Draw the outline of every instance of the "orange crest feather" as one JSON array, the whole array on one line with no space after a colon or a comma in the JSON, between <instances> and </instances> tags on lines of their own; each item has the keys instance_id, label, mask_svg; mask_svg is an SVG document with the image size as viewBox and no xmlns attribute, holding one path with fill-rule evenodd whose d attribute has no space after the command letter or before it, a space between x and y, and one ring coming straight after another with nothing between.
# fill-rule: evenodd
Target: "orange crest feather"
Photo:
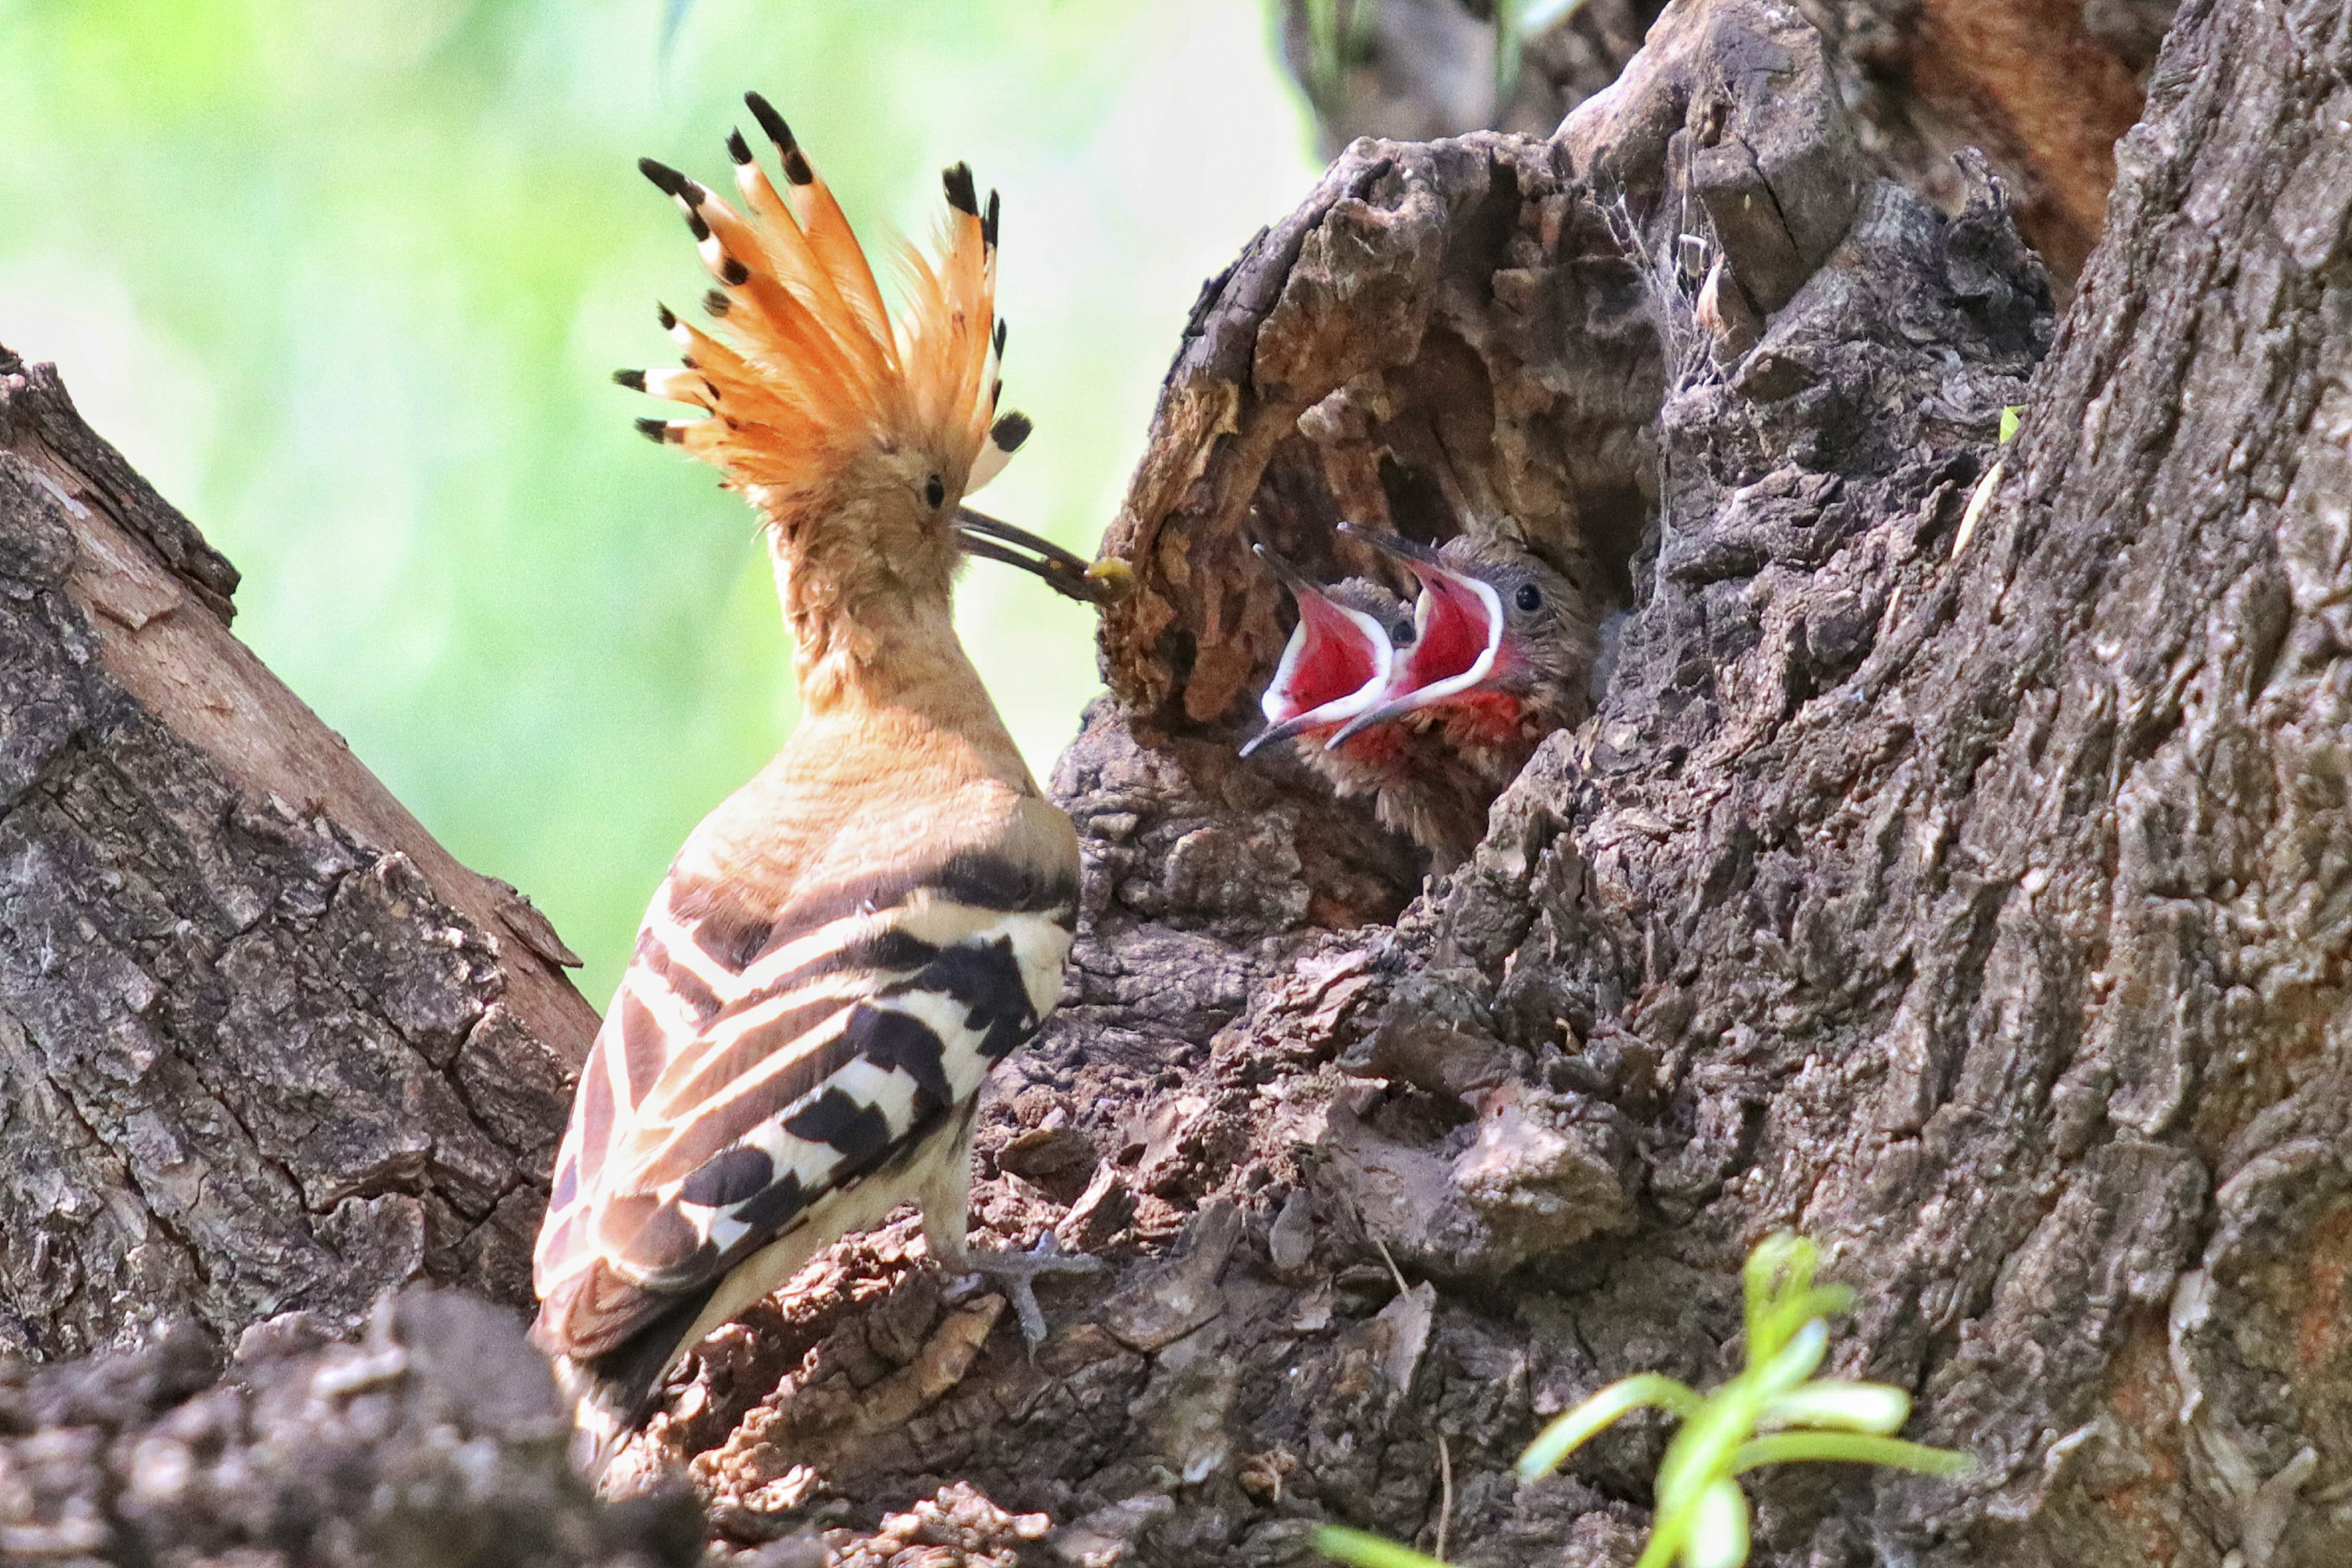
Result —
<instances>
[{"instance_id":1,"label":"orange crest feather","mask_svg":"<svg viewBox=\"0 0 2352 1568\"><path fill-rule=\"evenodd\" d=\"M620 374L622 384L703 410L702 419L639 421L641 429L723 469L732 488L787 497L816 487L864 443L916 444L939 455L962 489L977 488L1005 455L990 447L1002 339L994 320L996 196L982 216L969 167L958 163L944 175L949 202L937 267L911 243L904 248L908 299L894 324L865 252L835 198L807 161L782 119L755 92L745 102L776 147L787 185L779 193L738 132L729 141L746 216L693 179L647 159L639 167L684 210L705 265L718 283L707 300L720 327L708 333L663 310L663 323L683 350L684 371Z\"/></svg>"}]
</instances>

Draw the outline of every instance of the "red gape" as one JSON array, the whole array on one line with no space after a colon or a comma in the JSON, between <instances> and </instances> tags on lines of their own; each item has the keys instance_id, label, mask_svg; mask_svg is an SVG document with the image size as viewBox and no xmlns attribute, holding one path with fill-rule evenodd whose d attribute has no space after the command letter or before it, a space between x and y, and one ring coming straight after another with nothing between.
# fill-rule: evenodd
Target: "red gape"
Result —
<instances>
[{"instance_id":1,"label":"red gape","mask_svg":"<svg viewBox=\"0 0 2352 1568\"><path fill-rule=\"evenodd\" d=\"M1357 693L1385 673L1376 647L1347 611L1317 595L1300 599L1301 628L1306 641L1299 658L1292 666L1281 700L1294 717Z\"/></svg>"},{"instance_id":2,"label":"red gape","mask_svg":"<svg viewBox=\"0 0 2352 1568\"><path fill-rule=\"evenodd\" d=\"M1399 660L1402 668L1392 678L1392 694L1402 696L1467 674L1493 651L1494 632L1484 600L1459 577L1436 570L1421 574L1426 607L1414 646Z\"/></svg>"},{"instance_id":3,"label":"red gape","mask_svg":"<svg viewBox=\"0 0 2352 1568\"><path fill-rule=\"evenodd\" d=\"M1395 608L1391 595L1360 583L1326 590L1261 543L1255 551L1292 593L1300 616L1260 704L1268 726L1240 749L1244 757L1270 742L1302 735L1320 741L1377 700L1386 689L1394 661L1390 632L1375 616L1350 601L1370 595Z\"/></svg>"},{"instance_id":4,"label":"red gape","mask_svg":"<svg viewBox=\"0 0 2352 1568\"><path fill-rule=\"evenodd\" d=\"M1435 550L1422 544L1343 523L1342 530L1405 563L1421 583L1415 607L1416 634L1411 646L1397 654L1380 699L1340 727L1327 744L1337 747L1363 732L1418 711L1431 710L1481 689L1493 678L1503 655L1505 626L1500 599L1491 585L1446 563Z\"/></svg>"}]
</instances>

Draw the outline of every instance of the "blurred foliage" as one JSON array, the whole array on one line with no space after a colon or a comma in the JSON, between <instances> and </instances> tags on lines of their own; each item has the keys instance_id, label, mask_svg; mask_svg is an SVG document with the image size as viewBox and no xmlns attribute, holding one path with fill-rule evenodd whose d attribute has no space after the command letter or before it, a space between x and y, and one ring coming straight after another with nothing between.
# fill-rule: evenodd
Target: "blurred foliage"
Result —
<instances>
[{"instance_id":1,"label":"blurred foliage","mask_svg":"<svg viewBox=\"0 0 2352 1568\"><path fill-rule=\"evenodd\" d=\"M1114 512L1197 288L1311 181L1307 127L1271 63L1257 0L1033 0L849 2L696 0L664 48L662 0L1 0L0 343L58 363L86 414L245 570L238 630L463 859L530 890L589 963L582 986L602 1003L663 865L695 820L768 758L793 721L786 648L749 512L705 470L630 431L644 400L608 383L611 369L667 361L654 301L690 302L705 286L677 215L632 169L647 153L723 185L723 139L752 86L782 107L870 243L933 227L940 166L963 157L1004 195L1007 402L1038 419L1038 434L983 500L996 514L1089 551ZM976 564L962 597L968 641L1041 776L1096 686L1090 616L1013 573Z\"/></svg>"}]
</instances>

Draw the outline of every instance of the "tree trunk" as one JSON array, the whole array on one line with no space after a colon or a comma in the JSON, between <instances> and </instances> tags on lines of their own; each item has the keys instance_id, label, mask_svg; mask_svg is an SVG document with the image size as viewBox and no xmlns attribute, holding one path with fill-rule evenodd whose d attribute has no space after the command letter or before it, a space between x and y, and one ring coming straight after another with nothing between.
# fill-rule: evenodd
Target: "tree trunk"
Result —
<instances>
[{"instance_id":1,"label":"tree trunk","mask_svg":"<svg viewBox=\"0 0 2352 1568\"><path fill-rule=\"evenodd\" d=\"M2017 224L2062 282L2071 282L2097 237L2115 169L2111 147L2138 116L2147 75L2173 12L2170 0L1801 0L1828 42L1828 61L1873 169L1957 213L1969 193L1952 161L1963 148L1979 148L2018 195ZM1487 128L1545 135L1572 109L1612 82L1664 6L1659 0L1580 0L1564 9L1528 0L1285 0L1284 57L1313 105L1327 155L1336 155L1357 135L1419 141ZM1517 52L1497 49L1497 14L1521 40ZM1336 19L1328 30L1312 20L1328 7Z\"/></svg>"},{"instance_id":2,"label":"tree trunk","mask_svg":"<svg viewBox=\"0 0 2352 1568\"><path fill-rule=\"evenodd\" d=\"M1917 1392L1914 1434L1979 1458L1957 1482L1835 1467L1754 1473L1759 1563L2322 1565L2346 1556L2352 1474L2347 955L2352 955L2352 510L2350 36L2341 9L2190 0L2154 73L2100 244L2053 342L2046 280L1980 163L1954 216L1878 178L1815 32L1774 0L1675 0L1615 89L1583 103L1554 137L1360 144L1203 294L1110 543L1137 581L1103 628L1111 687L1054 781L1087 843L1085 917L1069 1003L1002 1072L982 1137L974 1217L1010 1239L1049 1225L1114 1270L1044 1290L1055 1336L1024 1357L992 1297L956 1298L919 1260L910 1220L857 1239L704 1349L635 1459L689 1465L719 1541L796 1563L822 1539L851 1563L1293 1563L1318 1520L1370 1526L1468 1564L1632 1563L1664 1430L1632 1426L1524 1487L1509 1466L1544 1419L1613 1377L1656 1369L1706 1385L1738 1364L1738 1260L1776 1227L1813 1234L1859 1299L1833 1364ZM1286 598L1245 549L1250 531L1320 571L1366 570L1339 518L1442 538L1463 512L1508 515L1622 608L1600 711L1538 752L1469 865L1424 885L1414 853L1283 759L1233 754L1286 632ZM249 1254L379 1194L417 1205L432 1268L431 1203L483 1202L433 1139L387 1184L289 1181L281 1203L223 1197ZM470 955L491 911L452 948L383 946L355 1023L304 1059L364 1059L394 1033L425 1062L480 1035L415 1023L395 981ZM341 951L332 911L383 879L346 870L285 915L272 955L242 972L295 988ZM143 1126L120 1101L155 1070L100 1030L58 1031L42 1083L110 1063L92 1130ZM264 1015L195 1007L220 963L164 969L141 1017L210 1019L217 1052ZM85 626L57 544L0 554L50 626ZM80 969L36 966L9 920L10 1013L81 994ZM172 859L126 849L124 883L64 882L104 930ZM95 1343L128 1314L19 1310L29 1343ZM96 679L117 664L11 652L0 666ZM120 733L80 720L89 765L129 774ZM0 521L61 510L25 484ZM149 531L163 560L195 559L190 535ZM0 760L37 731L0 710Z\"/></svg>"},{"instance_id":3,"label":"tree trunk","mask_svg":"<svg viewBox=\"0 0 2352 1568\"><path fill-rule=\"evenodd\" d=\"M79 1354L181 1315L229 1333L281 1310L354 1316L385 1288L425 1275L520 1303L551 1154L595 1016L550 960L570 956L527 901L455 862L324 726L227 632L236 571L79 418L53 371L0 353L0 1347L42 1356Z\"/></svg>"}]
</instances>

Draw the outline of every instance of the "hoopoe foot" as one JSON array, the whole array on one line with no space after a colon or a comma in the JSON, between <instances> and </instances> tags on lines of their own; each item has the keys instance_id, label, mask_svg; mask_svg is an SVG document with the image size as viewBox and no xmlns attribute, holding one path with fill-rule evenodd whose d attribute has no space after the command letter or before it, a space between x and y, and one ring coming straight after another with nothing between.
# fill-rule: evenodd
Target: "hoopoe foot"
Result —
<instances>
[{"instance_id":1,"label":"hoopoe foot","mask_svg":"<svg viewBox=\"0 0 2352 1568\"><path fill-rule=\"evenodd\" d=\"M1037 1277L1053 1274L1082 1274L1100 1271L1105 1265L1087 1254L1061 1254L1055 1236L1047 1230L1031 1251L965 1249L960 1256L940 1258L941 1264L951 1275L981 1278L998 1282L1013 1303L1024 1341L1033 1351L1045 1339L1049 1328L1033 1292Z\"/></svg>"}]
</instances>

